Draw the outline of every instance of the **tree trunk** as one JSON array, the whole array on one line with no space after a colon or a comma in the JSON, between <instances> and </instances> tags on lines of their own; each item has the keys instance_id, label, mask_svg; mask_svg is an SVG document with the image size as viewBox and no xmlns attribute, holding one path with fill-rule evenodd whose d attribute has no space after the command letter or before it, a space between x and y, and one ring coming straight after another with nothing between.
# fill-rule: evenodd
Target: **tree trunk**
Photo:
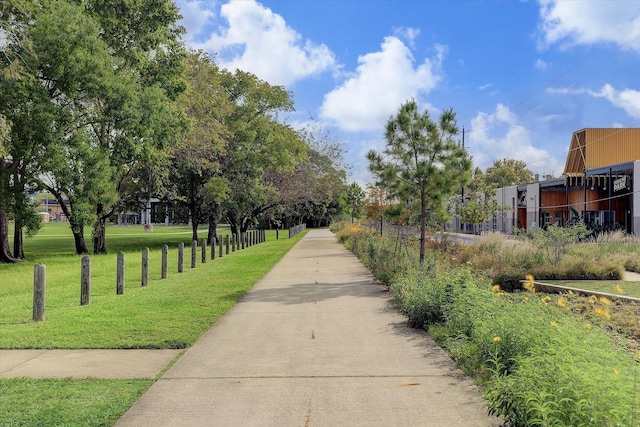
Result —
<instances>
[{"instance_id":1,"label":"tree trunk","mask_svg":"<svg viewBox=\"0 0 640 427\"><path fill-rule=\"evenodd\" d=\"M93 250L94 254L107 254L106 241L106 223L107 217L104 212L104 207L102 203L98 203L96 212L96 216L97 216L92 235L93 245Z\"/></svg>"},{"instance_id":2,"label":"tree trunk","mask_svg":"<svg viewBox=\"0 0 640 427\"><path fill-rule=\"evenodd\" d=\"M207 244L209 244L210 245L214 238L216 238L218 234L218 215L211 213L209 216L209 229L207 235Z\"/></svg>"},{"instance_id":3,"label":"tree trunk","mask_svg":"<svg viewBox=\"0 0 640 427\"><path fill-rule=\"evenodd\" d=\"M18 261L12 256L10 249L9 242L8 216L5 210L5 205L2 199L2 181L0 181L0 262L9 263L14 263Z\"/></svg>"},{"instance_id":4,"label":"tree trunk","mask_svg":"<svg viewBox=\"0 0 640 427\"><path fill-rule=\"evenodd\" d=\"M420 230L420 251L419 262L421 266L424 264L425 254L426 226L426 218L427 212L426 195L423 189L421 192L421 207Z\"/></svg>"},{"instance_id":5,"label":"tree trunk","mask_svg":"<svg viewBox=\"0 0 640 427\"><path fill-rule=\"evenodd\" d=\"M16 217L15 222L13 247L13 255L16 259L25 260L23 241L23 227L21 218Z\"/></svg>"},{"instance_id":6,"label":"tree trunk","mask_svg":"<svg viewBox=\"0 0 640 427\"><path fill-rule=\"evenodd\" d=\"M84 221L76 219L69 207L62 196L62 193L49 186L45 185L45 187L56 199L64 214L69 221L74 239L76 254L79 255L84 255L89 253L84 237Z\"/></svg>"}]
</instances>

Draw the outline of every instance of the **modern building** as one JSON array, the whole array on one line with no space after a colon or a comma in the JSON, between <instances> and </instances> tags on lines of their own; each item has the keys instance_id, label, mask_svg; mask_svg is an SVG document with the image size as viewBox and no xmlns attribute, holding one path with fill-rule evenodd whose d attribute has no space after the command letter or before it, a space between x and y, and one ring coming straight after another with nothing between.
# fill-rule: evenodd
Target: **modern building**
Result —
<instances>
[{"instance_id":1,"label":"modern building","mask_svg":"<svg viewBox=\"0 0 640 427\"><path fill-rule=\"evenodd\" d=\"M497 201L506 208L498 213L491 224L484 224L484 229L500 231L511 234L514 228L525 229L555 224L565 226L581 219L590 227L596 230L623 230L630 234L640 235L640 128L586 128L573 133L562 178L501 188L497 190Z\"/></svg>"}]
</instances>

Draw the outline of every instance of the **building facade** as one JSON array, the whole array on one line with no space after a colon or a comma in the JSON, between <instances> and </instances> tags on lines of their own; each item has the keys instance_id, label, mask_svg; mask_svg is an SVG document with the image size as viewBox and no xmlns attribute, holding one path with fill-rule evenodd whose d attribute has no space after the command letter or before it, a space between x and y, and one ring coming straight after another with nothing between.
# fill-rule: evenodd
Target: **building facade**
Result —
<instances>
[{"instance_id":1,"label":"building facade","mask_svg":"<svg viewBox=\"0 0 640 427\"><path fill-rule=\"evenodd\" d=\"M640 128L587 128L575 132L572 137L563 176L558 179L530 183L498 189L496 195L498 203L503 207L489 227L485 223L485 228L512 234L514 228L525 229L554 225L567 226L581 219L589 227L597 231L622 230L630 234L640 235Z\"/></svg>"}]
</instances>

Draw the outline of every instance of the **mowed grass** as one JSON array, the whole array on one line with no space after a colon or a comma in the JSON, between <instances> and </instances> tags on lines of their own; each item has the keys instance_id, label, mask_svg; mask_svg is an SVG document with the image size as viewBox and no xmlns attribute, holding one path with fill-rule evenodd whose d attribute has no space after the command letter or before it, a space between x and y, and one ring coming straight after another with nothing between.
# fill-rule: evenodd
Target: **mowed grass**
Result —
<instances>
[{"instance_id":1,"label":"mowed grass","mask_svg":"<svg viewBox=\"0 0 640 427\"><path fill-rule=\"evenodd\" d=\"M81 257L73 255L73 242L71 234L60 233L60 224L47 224L43 234L26 242L25 249L28 261L16 265L0 264L0 349L141 348L184 348L189 346L247 292L300 238L275 240L275 231L267 232L267 242L228 255L201 263L199 247L196 268L190 268L190 233L188 228L156 227L153 233L145 233L141 227L110 227L107 231L108 255L91 256L92 266L91 300L89 305L80 306L80 287ZM32 322L33 298L33 267L36 262L46 264L46 290L45 321ZM116 295L116 254L119 249L125 251L125 295ZM148 287L141 287L141 249L144 245L150 248L150 275ZM169 244L169 278L160 280L161 244ZM177 246L180 241L186 243L184 273L177 273Z\"/></svg>"},{"instance_id":2,"label":"mowed grass","mask_svg":"<svg viewBox=\"0 0 640 427\"><path fill-rule=\"evenodd\" d=\"M49 348L183 348L191 345L255 284L305 233L300 234L292 239L283 238L275 241L275 232L267 232L267 242L228 254L202 264L198 249L196 268L190 268L190 227L155 227L153 233L145 233L141 227L109 227L106 234L110 255L92 256L92 292L90 305L80 307L80 256L74 255L73 239L65 224L47 224L38 236L26 241L25 250L28 261L18 264L0 264L0 349ZM148 380L56 379L0 379L0 426L111 426L154 382ZM33 266L37 262L47 266L47 285L45 321L32 322ZM126 282L124 295L116 296L115 287L116 253L121 250L126 253ZM150 247L150 280L147 288L140 287L141 247ZM169 278L160 281L160 249L163 244L169 244ZM179 242L186 243L184 273L177 274L177 247ZM201 238L206 236L206 230L202 230Z\"/></svg>"},{"instance_id":3,"label":"mowed grass","mask_svg":"<svg viewBox=\"0 0 640 427\"><path fill-rule=\"evenodd\" d=\"M578 281L574 280L565 280L561 281L555 280L543 280L551 284L560 285L580 289L611 294L640 298L640 282L629 281L603 280L582 280Z\"/></svg>"},{"instance_id":4,"label":"mowed grass","mask_svg":"<svg viewBox=\"0 0 640 427\"><path fill-rule=\"evenodd\" d=\"M24 426L34 427L67 426L107 427L113 425L124 412L152 385L153 381L147 380L102 380L88 379L84 380L66 379L35 380L29 379L0 379L0 425L4 427Z\"/></svg>"}]
</instances>

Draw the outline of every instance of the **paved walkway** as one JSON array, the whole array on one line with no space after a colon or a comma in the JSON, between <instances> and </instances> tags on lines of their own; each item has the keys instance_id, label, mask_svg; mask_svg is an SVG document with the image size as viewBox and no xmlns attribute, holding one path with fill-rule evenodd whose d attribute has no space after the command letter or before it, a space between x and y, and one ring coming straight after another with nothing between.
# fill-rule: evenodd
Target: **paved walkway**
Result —
<instances>
[{"instance_id":1,"label":"paved walkway","mask_svg":"<svg viewBox=\"0 0 640 427\"><path fill-rule=\"evenodd\" d=\"M116 426L436 426L487 426L499 424L495 418L488 417L478 390L454 366L451 360L424 332L408 328L405 320L393 307L384 287L375 283L367 270L327 230L312 230L235 306L168 370L118 422Z\"/></svg>"}]
</instances>

